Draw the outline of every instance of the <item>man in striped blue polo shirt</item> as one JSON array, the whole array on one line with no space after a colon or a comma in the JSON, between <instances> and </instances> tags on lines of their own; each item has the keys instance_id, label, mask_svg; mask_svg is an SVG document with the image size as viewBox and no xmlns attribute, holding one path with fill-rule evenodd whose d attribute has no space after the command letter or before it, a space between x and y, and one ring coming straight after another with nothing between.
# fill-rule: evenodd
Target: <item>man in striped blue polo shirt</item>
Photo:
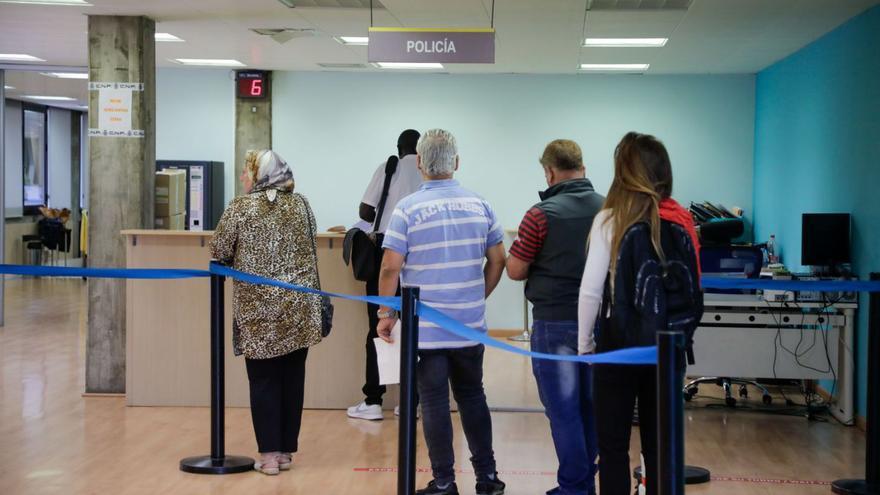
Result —
<instances>
[{"instance_id":1,"label":"man in striped blue polo shirt","mask_svg":"<svg viewBox=\"0 0 880 495\"><path fill-rule=\"evenodd\" d=\"M423 134L417 145L417 162L425 180L418 191L404 198L397 204L386 232L383 246L385 250L379 281L379 295L394 296L400 279L403 285L420 287L421 300L471 328L486 333L485 300L498 284L505 265L502 229L490 205L478 195L463 188L452 177L460 164L455 139L449 132L435 128ZM492 441L491 419L482 383L484 346L456 335L426 321L419 321L418 391L422 410L423 427L434 478L427 487L416 492L420 495L455 495L459 493L455 483L453 438L448 389L451 385L472 457L471 461L477 478L476 495L502 495L506 486L497 477ZM395 312L383 306L379 311L378 335L388 341L396 318Z\"/></svg>"}]
</instances>

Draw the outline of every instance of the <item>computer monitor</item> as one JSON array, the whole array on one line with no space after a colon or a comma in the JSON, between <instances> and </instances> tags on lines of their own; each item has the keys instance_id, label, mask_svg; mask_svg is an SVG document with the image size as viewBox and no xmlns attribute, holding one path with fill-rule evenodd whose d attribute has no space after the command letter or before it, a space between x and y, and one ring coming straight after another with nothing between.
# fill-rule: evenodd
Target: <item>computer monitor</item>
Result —
<instances>
[{"instance_id":1,"label":"computer monitor","mask_svg":"<svg viewBox=\"0 0 880 495\"><path fill-rule=\"evenodd\" d=\"M844 263L850 263L850 237L851 215L846 213L805 213L802 217L802 247L801 264L807 266L818 266L835 267Z\"/></svg>"}]
</instances>

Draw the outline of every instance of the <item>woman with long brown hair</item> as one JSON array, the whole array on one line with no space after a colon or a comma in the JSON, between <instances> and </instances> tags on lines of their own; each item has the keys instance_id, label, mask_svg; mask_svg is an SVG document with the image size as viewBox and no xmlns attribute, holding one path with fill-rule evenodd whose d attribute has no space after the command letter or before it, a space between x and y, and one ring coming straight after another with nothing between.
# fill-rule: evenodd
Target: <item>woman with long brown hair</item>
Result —
<instances>
[{"instance_id":1,"label":"woman with long brown hair","mask_svg":"<svg viewBox=\"0 0 880 495\"><path fill-rule=\"evenodd\" d=\"M579 296L579 353L605 352L628 347L654 345L655 332L670 323L663 292L668 261L674 261L691 290L699 291L698 243L691 214L671 198L673 183L671 165L666 147L653 136L630 132L619 143L614 153L615 175L603 208L595 218L591 231L587 259ZM632 413L638 398L641 446L645 461L648 495L656 493L657 465L656 392L656 367L650 366L596 365L594 371L594 405L599 448L600 492L604 495L629 495L632 491L629 452ZM663 273L662 280L651 285L649 273Z\"/></svg>"}]
</instances>

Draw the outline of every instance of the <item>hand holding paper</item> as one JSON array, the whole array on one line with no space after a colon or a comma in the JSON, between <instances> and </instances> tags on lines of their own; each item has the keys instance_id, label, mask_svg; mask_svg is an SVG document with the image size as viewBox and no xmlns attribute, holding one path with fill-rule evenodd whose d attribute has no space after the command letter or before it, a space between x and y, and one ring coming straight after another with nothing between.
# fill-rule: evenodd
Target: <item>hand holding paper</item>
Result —
<instances>
[{"instance_id":1,"label":"hand holding paper","mask_svg":"<svg viewBox=\"0 0 880 495\"><path fill-rule=\"evenodd\" d=\"M392 343L387 342L381 338L374 338L375 345L377 356L377 363L379 374L379 380L381 385L396 384L400 382L400 346L401 324L399 319L392 328L390 336Z\"/></svg>"}]
</instances>

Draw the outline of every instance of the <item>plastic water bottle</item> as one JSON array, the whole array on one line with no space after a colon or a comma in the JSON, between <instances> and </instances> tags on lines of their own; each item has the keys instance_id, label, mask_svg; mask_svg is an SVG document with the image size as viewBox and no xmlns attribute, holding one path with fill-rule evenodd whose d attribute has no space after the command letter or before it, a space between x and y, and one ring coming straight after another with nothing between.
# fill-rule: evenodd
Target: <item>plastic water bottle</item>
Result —
<instances>
[{"instance_id":1,"label":"plastic water bottle","mask_svg":"<svg viewBox=\"0 0 880 495\"><path fill-rule=\"evenodd\" d=\"M779 259L776 248L776 240L775 235L771 234L768 243L767 241L768 264L774 264L778 263Z\"/></svg>"}]
</instances>

